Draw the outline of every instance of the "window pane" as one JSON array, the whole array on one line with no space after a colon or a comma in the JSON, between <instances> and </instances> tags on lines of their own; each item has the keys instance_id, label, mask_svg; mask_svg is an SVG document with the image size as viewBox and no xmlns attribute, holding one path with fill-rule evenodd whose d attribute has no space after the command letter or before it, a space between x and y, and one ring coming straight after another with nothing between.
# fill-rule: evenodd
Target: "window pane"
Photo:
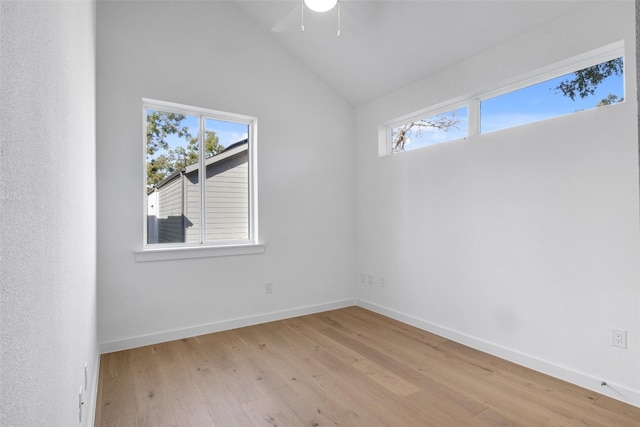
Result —
<instances>
[{"instance_id":1,"label":"window pane","mask_svg":"<svg viewBox=\"0 0 640 427\"><path fill-rule=\"evenodd\" d=\"M455 110L451 110L441 114L431 116L427 118L411 121L392 129L391 136L392 152L396 153L415 149L439 143L453 140L466 138L468 134L468 116L467 107L463 106Z\"/></svg>"},{"instance_id":2,"label":"window pane","mask_svg":"<svg viewBox=\"0 0 640 427\"><path fill-rule=\"evenodd\" d=\"M170 243L200 242L200 192L198 174L199 146L198 141L198 117L175 113L147 109L146 120L147 214L147 244Z\"/></svg>"},{"instance_id":3,"label":"window pane","mask_svg":"<svg viewBox=\"0 0 640 427\"><path fill-rule=\"evenodd\" d=\"M244 240L249 238L249 163L248 142L249 126L245 124L206 118L205 123L206 183L206 241L229 240Z\"/></svg>"},{"instance_id":4,"label":"window pane","mask_svg":"<svg viewBox=\"0 0 640 427\"><path fill-rule=\"evenodd\" d=\"M483 133L529 123L614 103L621 102L624 98L623 57L612 60L508 93L481 101L481 132Z\"/></svg>"}]
</instances>

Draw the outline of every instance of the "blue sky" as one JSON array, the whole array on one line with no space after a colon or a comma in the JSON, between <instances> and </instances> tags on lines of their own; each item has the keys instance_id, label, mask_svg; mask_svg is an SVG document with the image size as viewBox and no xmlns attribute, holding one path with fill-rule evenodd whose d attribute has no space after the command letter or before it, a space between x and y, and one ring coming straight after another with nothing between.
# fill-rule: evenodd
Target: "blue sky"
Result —
<instances>
[{"instance_id":1,"label":"blue sky","mask_svg":"<svg viewBox=\"0 0 640 427\"><path fill-rule=\"evenodd\" d=\"M218 120L207 118L206 121L206 130L211 130L215 132L218 137L219 143L225 147L248 137L248 125L239 123ZM198 118L195 116L188 116L183 123L190 128L190 133L194 136L198 134Z\"/></svg>"},{"instance_id":2,"label":"blue sky","mask_svg":"<svg viewBox=\"0 0 640 427\"><path fill-rule=\"evenodd\" d=\"M215 132L218 137L218 143L226 147L232 144L247 138L249 127L247 124L205 118L205 124L206 130L211 130ZM186 115L184 120L182 121L182 125L188 127L190 135L195 137L198 133L198 116L194 116ZM180 138L176 135L168 135L166 139L171 149L180 146L187 147L188 141L184 138ZM154 158L167 152L161 149L152 157Z\"/></svg>"},{"instance_id":3,"label":"blue sky","mask_svg":"<svg viewBox=\"0 0 640 427\"><path fill-rule=\"evenodd\" d=\"M218 137L219 143L225 147L247 138L249 126L245 124L206 118L206 130L211 130L215 132ZM198 133L198 116L191 116L187 115L181 125L188 127L190 134L195 137ZM172 149L178 146L188 146L188 141L184 138L180 138L175 135L168 135L167 141ZM155 156L163 154L163 150L160 150Z\"/></svg>"},{"instance_id":4,"label":"blue sky","mask_svg":"<svg viewBox=\"0 0 640 427\"><path fill-rule=\"evenodd\" d=\"M555 89L562 81L571 77L572 73L502 95L481 101L481 132L484 133L572 113L577 111L595 108L597 103L610 94L614 94L619 98L624 98L624 80L623 76L612 75L600 84L594 95L583 98L578 97L572 100ZM446 131L432 130L425 130L418 134L411 134L409 143L404 146L406 151L447 141L465 138L467 134L467 111L465 106L456 110L444 114L448 116L455 115L459 122L458 128Z\"/></svg>"},{"instance_id":5,"label":"blue sky","mask_svg":"<svg viewBox=\"0 0 640 427\"><path fill-rule=\"evenodd\" d=\"M487 132L510 127L584 110L595 108L596 104L611 93L621 98L624 96L623 76L611 76L599 85L594 95L583 98L577 96L575 100L563 95L555 89L561 82L570 76L565 75L554 79L531 86L506 94L486 100L481 103L481 132Z\"/></svg>"}]
</instances>

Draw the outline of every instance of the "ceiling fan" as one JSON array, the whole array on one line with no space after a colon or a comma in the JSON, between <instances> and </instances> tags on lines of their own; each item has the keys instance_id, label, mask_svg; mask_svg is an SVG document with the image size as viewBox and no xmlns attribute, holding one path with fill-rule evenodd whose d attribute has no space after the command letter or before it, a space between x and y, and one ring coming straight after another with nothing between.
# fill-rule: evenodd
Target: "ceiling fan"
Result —
<instances>
[{"instance_id":1,"label":"ceiling fan","mask_svg":"<svg viewBox=\"0 0 640 427\"><path fill-rule=\"evenodd\" d=\"M324 13L336 9L337 17L337 37L341 36L341 27L342 13L350 21L351 31L357 33L361 31L362 26L358 18L349 7L345 4L344 0L301 0L299 4L289 12L271 28L271 32L282 32L293 26L296 19L299 15L300 21L300 28L303 33L305 30L304 21L305 9L317 13Z\"/></svg>"}]
</instances>

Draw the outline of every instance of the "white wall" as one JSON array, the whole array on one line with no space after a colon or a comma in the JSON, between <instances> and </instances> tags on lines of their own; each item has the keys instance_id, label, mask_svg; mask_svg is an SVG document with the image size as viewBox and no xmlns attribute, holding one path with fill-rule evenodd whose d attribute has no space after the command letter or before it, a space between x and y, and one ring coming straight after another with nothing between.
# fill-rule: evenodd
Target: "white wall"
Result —
<instances>
[{"instance_id":1,"label":"white wall","mask_svg":"<svg viewBox=\"0 0 640 427\"><path fill-rule=\"evenodd\" d=\"M354 246L353 109L284 51L269 42L268 37L227 2L98 2L97 154L98 162L98 252L99 334L103 351L111 350L353 303ZM143 174L141 98L145 97L258 117L258 153L260 238L266 245L265 254L171 261L136 263L133 251L141 247L143 224ZM265 295L264 283L273 282L273 294Z\"/></svg>"},{"instance_id":2,"label":"white wall","mask_svg":"<svg viewBox=\"0 0 640 427\"><path fill-rule=\"evenodd\" d=\"M629 402L640 404L640 326L638 145L635 70L634 2L596 2L574 14L467 60L440 73L356 110L356 237L357 271L374 275L373 285L358 282L358 298L366 306L473 346L544 371ZM427 148L391 157L378 157L377 126L389 120L450 99L496 88L503 81L622 39L626 40L627 99L626 103ZM628 329L628 350L611 347L611 328ZM385 277L384 287L379 285L378 277ZM600 387L601 380L612 386Z\"/></svg>"},{"instance_id":3,"label":"white wall","mask_svg":"<svg viewBox=\"0 0 640 427\"><path fill-rule=\"evenodd\" d=\"M92 426L98 366L96 286L95 129L95 4L90 1L73 1L27 2L1 1L0 6L0 128L0 342L0 426ZM79 422L78 393L84 382L85 361L89 368L89 386L86 392L83 419Z\"/></svg>"}]
</instances>

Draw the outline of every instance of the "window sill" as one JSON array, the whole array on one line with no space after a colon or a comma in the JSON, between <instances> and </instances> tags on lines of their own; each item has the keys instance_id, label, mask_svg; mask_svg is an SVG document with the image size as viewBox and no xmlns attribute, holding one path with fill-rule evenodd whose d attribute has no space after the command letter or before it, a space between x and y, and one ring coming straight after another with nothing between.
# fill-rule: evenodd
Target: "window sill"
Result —
<instances>
[{"instance_id":1,"label":"window sill","mask_svg":"<svg viewBox=\"0 0 640 427\"><path fill-rule=\"evenodd\" d=\"M206 247L170 248L147 249L135 252L135 258L136 262L144 262L174 260L201 258L258 254L265 252L265 244L242 244L237 245Z\"/></svg>"}]
</instances>

